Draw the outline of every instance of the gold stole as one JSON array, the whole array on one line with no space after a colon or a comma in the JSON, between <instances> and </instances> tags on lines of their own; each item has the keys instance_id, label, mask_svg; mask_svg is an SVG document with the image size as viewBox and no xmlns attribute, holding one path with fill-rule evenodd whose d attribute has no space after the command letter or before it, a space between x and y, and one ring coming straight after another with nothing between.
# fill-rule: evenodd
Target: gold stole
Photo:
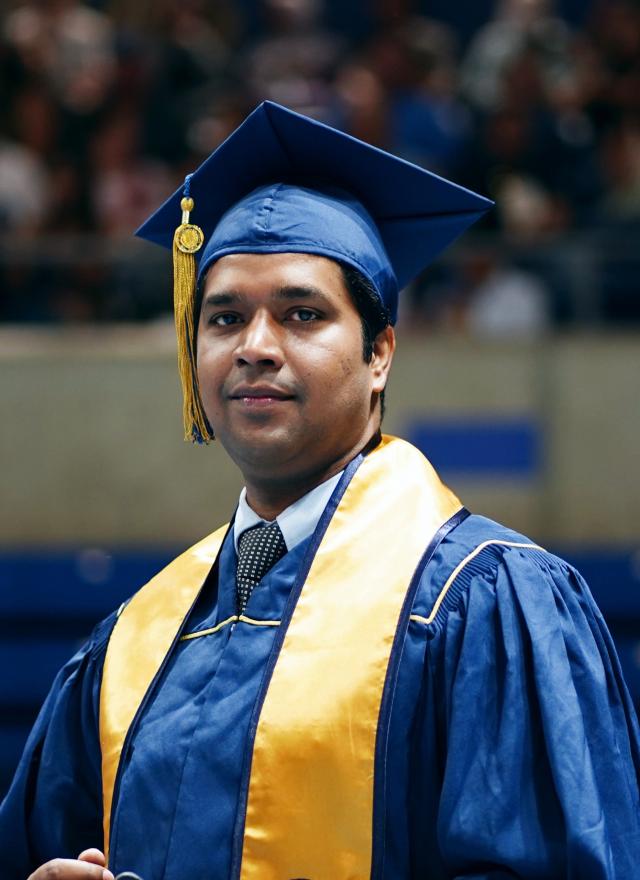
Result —
<instances>
[{"instance_id":1,"label":"gold stole","mask_svg":"<svg viewBox=\"0 0 640 880\"><path fill-rule=\"evenodd\" d=\"M379 446L364 459L345 491L316 552L282 644L261 711L252 753L240 878L244 880L365 880L371 873L374 765L378 717L391 651L403 603L417 565L438 529L460 509L460 503L417 449L400 439L385 436ZM107 848L114 780L126 734L148 689L182 625L221 546L225 529L221 529L176 560L141 590L124 609L115 626L105 660L101 694L100 731L103 754L104 828Z\"/></svg>"},{"instance_id":2,"label":"gold stole","mask_svg":"<svg viewBox=\"0 0 640 880\"><path fill-rule=\"evenodd\" d=\"M127 733L146 694L170 649L210 570L215 562L227 529L225 525L175 559L144 586L120 612L109 641L103 669L100 697L100 737L102 762L104 852L108 857L113 794L120 759Z\"/></svg>"}]
</instances>

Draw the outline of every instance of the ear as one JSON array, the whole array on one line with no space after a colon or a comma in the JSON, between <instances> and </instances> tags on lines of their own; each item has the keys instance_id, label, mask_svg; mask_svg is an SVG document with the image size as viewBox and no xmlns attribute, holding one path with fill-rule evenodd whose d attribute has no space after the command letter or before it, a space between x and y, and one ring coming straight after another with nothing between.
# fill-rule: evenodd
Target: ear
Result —
<instances>
[{"instance_id":1,"label":"ear","mask_svg":"<svg viewBox=\"0 0 640 880\"><path fill-rule=\"evenodd\" d=\"M388 324L377 336L373 345L373 355L369 366L372 374L372 391L379 393L383 391L386 385L395 349L395 334L392 326Z\"/></svg>"}]
</instances>

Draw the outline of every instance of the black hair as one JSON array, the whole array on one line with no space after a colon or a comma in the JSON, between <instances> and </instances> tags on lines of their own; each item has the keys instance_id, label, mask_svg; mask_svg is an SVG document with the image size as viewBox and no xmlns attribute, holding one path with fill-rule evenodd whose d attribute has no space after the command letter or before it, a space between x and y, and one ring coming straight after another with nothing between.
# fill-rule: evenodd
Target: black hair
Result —
<instances>
[{"instance_id":1,"label":"black hair","mask_svg":"<svg viewBox=\"0 0 640 880\"><path fill-rule=\"evenodd\" d=\"M339 262L347 289L361 318L362 328L363 356L365 362L369 363L373 357L375 339L382 330L390 324L388 313L373 285L360 271L349 265Z\"/></svg>"},{"instance_id":2,"label":"black hair","mask_svg":"<svg viewBox=\"0 0 640 880\"><path fill-rule=\"evenodd\" d=\"M371 281L355 268L343 262L339 262L346 287L361 318L363 355L364 361L369 364L373 358L375 338L391 323L389 313ZM381 419L384 415L385 403L385 390L380 393Z\"/></svg>"},{"instance_id":3,"label":"black hair","mask_svg":"<svg viewBox=\"0 0 640 880\"><path fill-rule=\"evenodd\" d=\"M194 338L197 343L197 334L204 294L207 273L205 273L197 279L194 297L194 308L193 312L194 320Z\"/></svg>"}]
</instances>

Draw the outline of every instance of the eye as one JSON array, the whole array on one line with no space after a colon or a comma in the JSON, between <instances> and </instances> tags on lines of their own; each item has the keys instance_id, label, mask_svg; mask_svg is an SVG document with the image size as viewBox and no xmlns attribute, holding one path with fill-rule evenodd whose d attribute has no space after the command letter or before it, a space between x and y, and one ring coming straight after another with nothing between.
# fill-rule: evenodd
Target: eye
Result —
<instances>
[{"instance_id":1,"label":"eye","mask_svg":"<svg viewBox=\"0 0 640 880\"><path fill-rule=\"evenodd\" d=\"M221 313L210 316L209 323L216 326L229 326L236 323L240 320L238 316L231 313Z\"/></svg>"},{"instance_id":2,"label":"eye","mask_svg":"<svg viewBox=\"0 0 640 880\"><path fill-rule=\"evenodd\" d=\"M299 308L290 313L290 318L294 321L307 323L308 322L318 320L320 316L316 311L308 308Z\"/></svg>"}]
</instances>

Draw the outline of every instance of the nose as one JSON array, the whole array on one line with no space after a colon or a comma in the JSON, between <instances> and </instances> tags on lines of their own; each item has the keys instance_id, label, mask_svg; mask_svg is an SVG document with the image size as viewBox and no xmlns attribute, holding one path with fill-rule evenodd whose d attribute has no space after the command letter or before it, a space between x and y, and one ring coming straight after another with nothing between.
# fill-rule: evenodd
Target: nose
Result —
<instances>
[{"instance_id":1,"label":"nose","mask_svg":"<svg viewBox=\"0 0 640 880\"><path fill-rule=\"evenodd\" d=\"M249 320L239 338L234 355L235 364L239 366L264 366L278 369L284 362L284 355L282 346L281 329L277 321L266 312L258 311Z\"/></svg>"}]
</instances>

